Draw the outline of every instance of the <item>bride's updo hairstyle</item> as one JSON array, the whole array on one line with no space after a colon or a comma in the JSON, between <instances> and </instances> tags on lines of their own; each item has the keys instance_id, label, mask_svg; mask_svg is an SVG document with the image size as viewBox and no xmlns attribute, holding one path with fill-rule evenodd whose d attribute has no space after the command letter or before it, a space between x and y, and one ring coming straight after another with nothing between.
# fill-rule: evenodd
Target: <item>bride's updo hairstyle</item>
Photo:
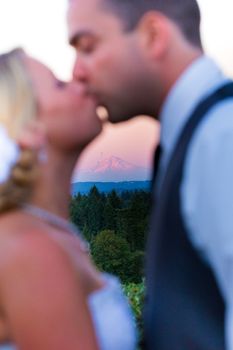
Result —
<instances>
[{"instance_id":1,"label":"bride's updo hairstyle","mask_svg":"<svg viewBox=\"0 0 233 350\"><path fill-rule=\"evenodd\" d=\"M35 151L26 147L20 147L18 141L21 134L26 125L36 119L37 104L33 91L30 79L24 60L24 52L20 49L16 49L5 54L0 55L0 144L0 213L18 207L29 198L36 178L37 170L37 156ZM1 170L6 168L5 172Z\"/></svg>"}]
</instances>

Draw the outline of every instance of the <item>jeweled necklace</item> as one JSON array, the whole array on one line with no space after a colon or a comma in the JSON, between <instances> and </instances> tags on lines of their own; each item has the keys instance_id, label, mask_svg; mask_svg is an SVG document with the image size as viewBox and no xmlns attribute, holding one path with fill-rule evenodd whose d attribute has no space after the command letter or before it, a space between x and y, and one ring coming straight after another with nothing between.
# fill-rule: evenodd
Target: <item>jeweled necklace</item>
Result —
<instances>
[{"instance_id":1,"label":"jeweled necklace","mask_svg":"<svg viewBox=\"0 0 233 350\"><path fill-rule=\"evenodd\" d=\"M62 230L72 234L72 235L80 238L80 246L81 250L85 252L89 252L90 248L89 244L83 237L79 231L74 224L65 219L42 208L31 204L25 204L21 205L21 209L25 212L34 216L48 223L49 224Z\"/></svg>"}]
</instances>

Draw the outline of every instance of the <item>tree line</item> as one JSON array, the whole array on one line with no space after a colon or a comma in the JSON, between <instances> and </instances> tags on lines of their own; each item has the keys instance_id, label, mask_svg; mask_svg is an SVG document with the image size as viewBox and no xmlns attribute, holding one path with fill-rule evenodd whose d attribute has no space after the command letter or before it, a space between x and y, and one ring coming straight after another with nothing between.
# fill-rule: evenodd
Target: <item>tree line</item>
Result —
<instances>
[{"instance_id":1,"label":"tree line","mask_svg":"<svg viewBox=\"0 0 233 350\"><path fill-rule=\"evenodd\" d=\"M148 229L150 199L150 195L148 192L141 190L118 193L114 190L106 194L98 191L97 187L93 186L88 194L78 194L71 199L70 208L71 221L81 230L84 236L90 243L92 258L99 269L119 276L123 283L140 283L143 277L144 255L146 236Z\"/></svg>"}]
</instances>

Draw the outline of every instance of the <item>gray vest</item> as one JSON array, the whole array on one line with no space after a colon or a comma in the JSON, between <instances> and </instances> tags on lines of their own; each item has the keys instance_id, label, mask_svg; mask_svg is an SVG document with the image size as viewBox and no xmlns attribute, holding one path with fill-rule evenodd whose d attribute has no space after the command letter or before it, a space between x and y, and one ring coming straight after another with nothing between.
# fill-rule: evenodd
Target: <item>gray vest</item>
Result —
<instances>
[{"instance_id":1,"label":"gray vest","mask_svg":"<svg viewBox=\"0 0 233 350\"><path fill-rule=\"evenodd\" d=\"M186 124L182 131L173 153L164 178L158 202L153 205L153 211L151 219L151 227L148 242L146 271L147 291L144 314L145 318L145 335L146 349L151 350L225 350L224 335L224 303L213 274L210 268L202 259L199 254L192 246L188 238L181 214L180 191L185 159L190 141L196 129L209 110L219 102L228 98L233 98L233 83L228 83L217 90L198 105Z\"/></svg>"}]
</instances>

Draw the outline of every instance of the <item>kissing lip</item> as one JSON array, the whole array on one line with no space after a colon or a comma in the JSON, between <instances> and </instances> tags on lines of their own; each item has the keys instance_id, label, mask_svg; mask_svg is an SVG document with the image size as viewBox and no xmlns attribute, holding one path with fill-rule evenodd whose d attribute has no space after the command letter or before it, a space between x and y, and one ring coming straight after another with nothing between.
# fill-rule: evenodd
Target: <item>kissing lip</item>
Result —
<instances>
[{"instance_id":1,"label":"kissing lip","mask_svg":"<svg viewBox=\"0 0 233 350\"><path fill-rule=\"evenodd\" d=\"M88 97L94 100L95 102L96 108L99 112L100 113L97 113L101 115L101 119L106 120L108 119L108 109L107 105L106 105L98 92L94 91L94 90L87 87L85 87L84 90L84 94Z\"/></svg>"},{"instance_id":2,"label":"kissing lip","mask_svg":"<svg viewBox=\"0 0 233 350\"><path fill-rule=\"evenodd\" d=\"M88 96L92 98L96 101L98 106L101 105L102 105L101 99L99 94L95 91L87 87L85 88L84 89L84 93Z\"/></svg>"},{"instance_id":3,"label":"kissing lip","mask_svg":"<svg viewBox=\"0 0 233 350\"><path fill-rule=\"evenodd\" d=\"M92 93L92 95L96 102L97 106L97 107L104 108L106 110L108 109L107 106L98 94L94 93Z\"/></svg>"},{"instance_id":4,"label":"kissing lip","mask_svg":"<svg viewBox=\"0 0 233 350\"><path fill-rule=\"evenodd\" d=\"M75 82L73 86L74 86L77 93L81 95L92 99L96 101L96 103L98 102L98 98L97 94L89 89L88 87L81 83L77 83Z\"/></svg>"}]
</instances>

